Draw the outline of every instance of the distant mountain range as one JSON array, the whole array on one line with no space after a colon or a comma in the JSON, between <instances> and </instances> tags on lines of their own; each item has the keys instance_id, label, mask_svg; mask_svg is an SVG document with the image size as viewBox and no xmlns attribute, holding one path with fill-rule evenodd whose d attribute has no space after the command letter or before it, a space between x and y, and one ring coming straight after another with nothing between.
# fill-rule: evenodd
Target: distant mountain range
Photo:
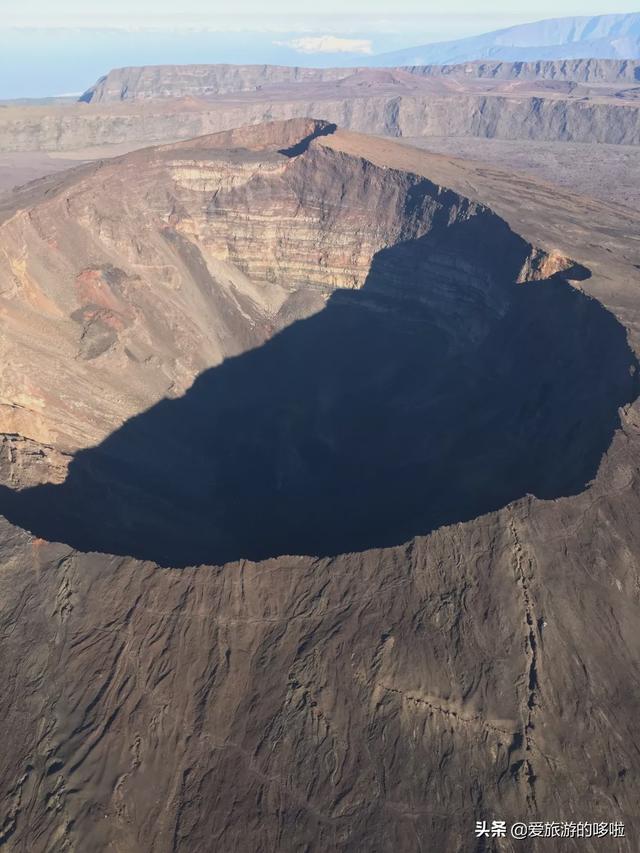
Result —
<instances>
[{"instance_id":1,"label":"distant mountain range","mask_svg":"<svg viewBox=\"0 0 640 853\"><path fill-rule=\"evenodd\" d=\"M367 59L359 58L358 63L377 66L409 66L431 64L449 64L484 59L508 61L526 61L546 59L572 59L589 58L612 59L631 59L640 57L640 13L614 14L591 17L571 17L546 20L512 27L458 40L434 43L376 55Z\"/></svg>"}]
</instances>

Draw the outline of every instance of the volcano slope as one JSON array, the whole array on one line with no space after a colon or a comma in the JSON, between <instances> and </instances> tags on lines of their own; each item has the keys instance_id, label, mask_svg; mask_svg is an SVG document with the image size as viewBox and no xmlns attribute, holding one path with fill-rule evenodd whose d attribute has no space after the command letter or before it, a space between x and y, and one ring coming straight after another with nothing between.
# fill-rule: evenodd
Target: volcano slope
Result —
<instances>
[{"instance_id":1,"label":"volcano slope","mask_svg":"<svg viewBox=\"0 0 640 853\"><path fill-rule=\"evenodd\" d=\"M460 851L515 850L517 842L474 839L474 820L623 820L627 837L609 841L613 850L635 851L638 839L639 581L637 365L639 259L636 215L549 191L546 187L308 120L249 128L132 154L47 179L22 190L0 223L3 372L0 554L4 750L1 755L0 844L11 851ZM553 839L556 850L602 850L600 839Z\"/></svg>"}]
</instances>

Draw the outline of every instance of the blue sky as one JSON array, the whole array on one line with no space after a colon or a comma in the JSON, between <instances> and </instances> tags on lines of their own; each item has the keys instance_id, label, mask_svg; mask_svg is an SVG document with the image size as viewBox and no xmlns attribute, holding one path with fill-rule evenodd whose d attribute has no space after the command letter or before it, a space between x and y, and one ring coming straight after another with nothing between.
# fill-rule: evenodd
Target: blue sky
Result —
<instances>
[{"instance_id":1,"label":"blue sky","mask_svg":"<svg viewBox=\"0 0 640 853\"><path fill-rule=\"evenodd\" d=\"M419 0L321 0L322 15L310 15L301 10L301 0L271 0L265 15L265 0L225 0L224 4L207 0L109 0L15 0L0 18L0 98L37 97L80 92L111 68L126 65L202 62L263 63L326 65L357 61L356 57L472 35L519 23L553 17L639 11L640 1L616 0L615 8L603 8L604 0L480 0L449 0L446 4Z\"/></svg>"},{"instance_id":2,"label":"blue sky","mask_svg":"<svg viewBox=\"0 0 640 853\"><path fill-rule=\"evenodd\" d=\"M36 20L51 21L53 16L59 21L66 16L93 20L98 25L119 16L133 20L175 15L176 5L174 0L132 0L116 0L89 3L85 0L57 0L54 5L48 0L23 0L11 11L3 12L3 19ZM449 0L446 5L448 16L502 16L506 18L518 17L533 20L555 16L588 15L638 10L638 3L617 0L614 8L605 8L611 4L598 0L544 0L519 2L512 0ZM398 0L392 3L386 0L324 0L321 5L323 15L349 15L368 16L436 15L442 11L442 3L422 0ZM217 3L210 0L183 0L179 5L181 17L192 15L213 18L229 12L229 2ZM233 0L233 17L244 16L264 17L265 0ZM270 0L269 14L299 17L301 6L300 0Z\"/></svg>"}]
</instances>

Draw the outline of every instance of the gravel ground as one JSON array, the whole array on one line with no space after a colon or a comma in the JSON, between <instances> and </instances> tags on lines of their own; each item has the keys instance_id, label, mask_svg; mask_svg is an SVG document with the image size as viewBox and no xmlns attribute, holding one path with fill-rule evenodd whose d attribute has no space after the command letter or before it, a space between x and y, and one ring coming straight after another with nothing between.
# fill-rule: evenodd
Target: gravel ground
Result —
<instances>
[{"instance_id":1,"label":"gravel ground","mask_svg":"<svg viewBox=\"0 0 640 853\"><path fill-rule=\"evenodd\" d=\"M581 194L627 206L636 209L640 209L640 147L634 146L557 142L507 141L503 140L465 137L418 137L399 140L405 143L431 151L484 162L507 169L522 172L550 183L569 188Z\"/></svg>"}]
</instances>

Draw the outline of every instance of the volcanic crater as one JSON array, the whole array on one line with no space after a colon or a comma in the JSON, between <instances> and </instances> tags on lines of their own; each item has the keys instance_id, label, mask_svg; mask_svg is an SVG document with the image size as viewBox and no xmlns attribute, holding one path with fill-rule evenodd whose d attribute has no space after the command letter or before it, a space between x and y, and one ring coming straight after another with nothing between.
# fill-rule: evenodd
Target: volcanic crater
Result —
<instances>
[{"instance_id":1,"label":"volcanic crater","mask_svg":"<svg viewBox=\"0 0 640 853\"><path fill-rule=\"evenodd\" d=\"M444 525L473 519L528 494L550 499L581 492L593 478L619 424L619 408L637 397L637 365L624 329L610 312L575 286L591 274L585 267L532 246L490 209L417 175L378 166L332 147L334 125L298 121L245 129L138 153L79 172L76 185L66 177L35 204L36 217L61 201L85 230L83 251L62 220L56 224L56 246L74 238L74 272L83 287L61 310L72 324L84 323L74 363L90 389L92 370L111 371L124 388L136 389L122 424L101 408L100 389L82 403L96 443L62 448L73 457L60 482L5 484L0 493L0 512L40 537L84 550L132 556L175 567L295 554L326 556L400 544ZM144 401L144 369L167 374L181 359L194 374L181 390ZM106 206L117 192L123 215L115 218ZM150 287L139 268L160 270ZM140 357L143 340L154 356ZM218 358L209 351L215 337Z\"/></svg>"}]
</instances>

